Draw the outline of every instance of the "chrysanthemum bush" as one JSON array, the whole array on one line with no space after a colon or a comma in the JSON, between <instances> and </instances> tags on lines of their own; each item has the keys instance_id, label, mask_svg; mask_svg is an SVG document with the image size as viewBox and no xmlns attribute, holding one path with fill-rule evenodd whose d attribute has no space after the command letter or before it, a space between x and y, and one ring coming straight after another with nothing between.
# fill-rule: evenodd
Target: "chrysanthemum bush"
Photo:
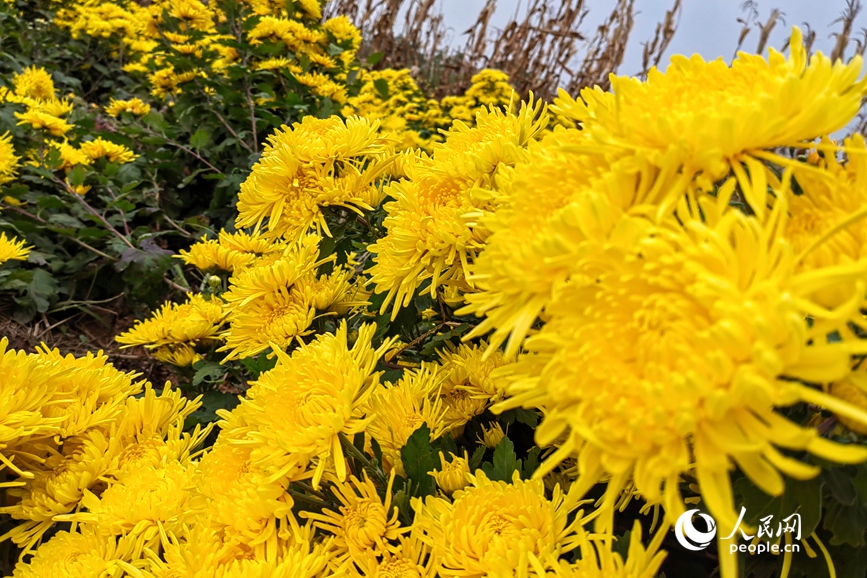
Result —
<instances>
[{"instance_id":1,"label":"chrysanthemum bush","mask_svg":"<svg viewBox=\"0 0 867 578\"><path fill-rule=\"evenodd\" d=\"M323 21L319 2L215 1L162 1L143 4L132 1L44 2L3 3L0 7L1 48L10 56L0 68L0 206L0 228L11 235L25 236L32 247L29 262L0 280L0 291L14 292L16 318L24 322L36 316L74 310L125 295L127 307L143 315L172 291L193 288L170 255L234 222L239 187L262 152L261 142L284 123L357 111L384 120L381 132L402 139L406 146L428 146L451 121L451 110L460 118L470 117L475 109L494 103L508 109L511 96L505 75L491 71L480 75L468 93L442 104L424 99L411 80L391 86L379 76L404 78L409 72L371 72L355 57L361 41L360 32L343 16ZM409 98L423 101L417 118L408 124L396 122L396 102Z\"/></svg>"},{"instance_id":2,"label":"chrysanthemum bush","mask_svg":"<svg viewBox=\"0 0 867 578\"><path fill-rule=\"evenodd\" d=\"M592 88L545 103L506 95L506 78L484 71L465 97L427 102L404 72L363 70L354 89L353 30L347 23L319 23L318 2L206 4L189 1L144 6L99 2L60 7L54 25L105 52L132 87L94 117L83 97L61 98L44 68L14 73L3 100L22 125L0 142L8 207L47 220L78 206L103 222L106 238L140 243L92 199L95 191L112 192L126 167L173 175L172 159L202 163L183 177L188 207L211 203L207 231L195 244L157 245L188 295L160 307L116 339L124 347L141 347L182 374L180 388L154 386L113 368L102 354L76 359L45 348L30 354L3 349L0 365L1 540L18 548L13 577L518 576L694 576L864 576L867 521L867 377L867 258L867 145L860 135L831 140L856 114L867 91L859 57L845 64L807 53L795 28L789 54L739 55L731 65L678 56L644 80L614 77L611 92ZM1 280L43 275L44 229L0 237ZM695 507L714 516L719 541L703 552L686 551L673 537L672 525ZM753 538L801 547L799 552L749 557L730 553ZM798 535L758 532L763 527L796 513L801 521ZM80 119L120 118L102 137ZM186 226L161 209L171 229L181 235ZM73 139L54 139L62 121ZM52 181L66 194L42 192Z\"/></svg>"}]
</instances>

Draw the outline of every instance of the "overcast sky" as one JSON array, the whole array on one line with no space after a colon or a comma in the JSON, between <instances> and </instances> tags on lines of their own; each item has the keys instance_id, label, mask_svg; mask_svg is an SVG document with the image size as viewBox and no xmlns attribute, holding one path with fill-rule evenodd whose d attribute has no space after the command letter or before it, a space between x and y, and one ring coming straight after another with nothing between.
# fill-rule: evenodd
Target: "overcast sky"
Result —
<instances>
[{"instance_id":1,"label":"overcast sky","mask_svg":"<svg viewBox=\"0 0 867 578\"><path fill-rule=\"evenodd\" d=\"M733 56L742 25L736 21L747 14L741 9L742 0L683 0L684 5L677 32L660 66L664 69L670 55L679 53L686 54L698 53L707 59L722 57L729 62ZM838 18L846 7L846 0L760 0L758 4L760 21L764 22L776 6L783 11L785 25L777 24L768 44L779 49L790 34L790 27L807 21L818 34L814 48L830 54L835 40L828 35L839 27L832 27L831 23ZM624 62L618 73L633 74L641 69L641 43L652 38L656 24L674 0L636 0L638 12ZM458 45L464 44L461 33L471 26L485 0L442 0L446 24L451 29L452 41ZM609 14L615 4L615 0L587 0L586 4L590 12L583 31L592 33L596 25ZM526 6L528 0L498 0L493 23L502 27L520 6ZM758 34L754 29L744 43L744 50L755 51ZM856 19L855 31L867 26L867 14L863 13ZM854 47L854 42L849 49L850 55Z\"/></svg>"}]
</instances>

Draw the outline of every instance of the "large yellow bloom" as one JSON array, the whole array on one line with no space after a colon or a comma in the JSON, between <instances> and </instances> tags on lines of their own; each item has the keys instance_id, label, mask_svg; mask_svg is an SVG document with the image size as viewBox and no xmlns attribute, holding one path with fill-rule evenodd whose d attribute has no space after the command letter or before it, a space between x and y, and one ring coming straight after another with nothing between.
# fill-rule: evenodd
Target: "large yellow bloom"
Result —
<instances>
[{"instance_id":1,"label":"large yellow bloom","mask_svg":"<svg viewBox=\"0 0 867 578\"><path fill-rule=\"evenodd\" d=\"M542 480L522 481L516 471L512 483L489 480L480 470L473 476L468 476L472 485L454 493L453 500L437 497L428 497L423 503L418 498L412 502L416 515L414 528L423 532L422 540L431 547L435 565L440 576L481 577L491 575L526 575L535 576L538 565L531 564L529 556L542 560L550 556L554 558L575 548L574 528L580 519L570 523L567 518L575 506L557 487L550 500L546 497Z\"/></svg>"},{"instance_id":2,"label":"large yellow bloom","mask_svg":"<svg viewBox=\"0 0 867 578\"><path fill-rule=\"evenodd\" d=\"M416 531L408 536L402 534L398 539L400 544L392 550L377 554L373 551L368 551L364 560L355 561L363 576L379 578L432 578L436 577L436 571L430 551L430 547L420 540Z\"/></svg>"},{"instance_id":3,"label":"large yellow bloom","mask_svg":"<svg viewBox=\"0 0 867 578\"><path fill-rule=\"evenodd\" d=\"M397 538L409 529L400 527L397 507L391 508L393 473L391 474L385 494L385 500L380 499L376 487L368 477L365 470L363 481L352 475L348 481L335 485L332 491L342 504L338 512L326 509L321 514L305 512L301 515L314 521L314 525L334 535L335 539L335 548L340 558L348 558L362 563L370 552L379 555L397 550L389 541Z\"/></svg>"},{"instance_id":4,"label":"large yellow bloom","mask_svg":"<svg viewBox=\"0 0 867 578\"><path fill-rule=\"evenodd\" d=\"M124 537L119 538L102 536L92 528L84 527L76 532L61 531L37 549L35 555L26 563L17 564L11 578L56 578L62 576L66 578L91 578L95 576L125 576L124 571L132 566L125 564L133 559L134 554L131 540Z\"/></svg>"},{"instance_id":5,"label":"large yellow bloom","mask_svg":"<svg viewBox=\"0 0 867 578\"><path fill-rule=\"evenodd\" d=\"M375 159L388 152L385 144L377 135L377 125L359 117L320 119L306 117L301 123L283 127L270 136L264 151L248 178L241 186L236 227L257 227L271 236L283 236L293 242L313 228L331 235L322 209L328 207L341 207L357 212L369 210L382 199L374 182L387 166L387 158Z\"/></svg>"},{"instance_id":6,"label":"large yellow bloom","mask_svg":"<svg viewBox=\"0 0 867 578\"><path fill-rule=\"evenodd\" d=\"M330 570L333 556L332 539L326 538L315 541L311 527L298 528L291 535L273 539L270 543L251 546L240 546L225 542L219 532L212 530L202 518L197 524L186 528L182 534L169 537L168 543L164 544L164 561L154 556L151 562L151 570L142 574L150 578L187 577L232 578L312 578L334 575Z\"/></svg>"},{"instance_id":7,"label":"large yellow bloom","mask_svg":"<svg viewBox=\"0 0 867 578\"><path fill-rule=\"evenodd\" d=\"M456 313L463 314L473 312L485 318L467 337L483 335L492 329L489 352L509 338L505 353L509 358L518 351L524 338L551 299L555 288L567 278L571 266L582 257L582 248L589 244L606 243L609 235L629 235L631 228L648 226L640 222L621 220L622 211L658 189L666 190L674 184L671 175L665 176L651 166L626 160L611 165L594 150L584 153L587 141L587 134L577 129L560 129L529 146L527 158L513 168L503 168L498 179L498 191L503 197L502 204L492 216L483 219L491 232L470 276L477 290L465 296L468 305Z\"/></svg>"},{"instance_id":8,"label":"large yellow bloom","mask_svg":"<svg viewBox=\"0 0 867 578\"><path fill-rule=\"evenodd\" d=\"M167 345L187 344L191 345L215 340L224 316L223 303L217 299L208 299L200 294L188 294L186 302L178 304L174 303L166 303L149 319L137 322L133 328L115 338L117 342L123 344L123 348L141 345L151 349Z\"/></svg>"},{"instance_id":9,"label":"large yellow bloom","mask_svg":"<svg viewBox=\"0 0 867 578\"><path fill-rule=\"evenodd\" d=\"M400 380L394 384L380 385L374 389L366 406L366 410L371 420L365 431L378 442L382 450L384 464L386 468L393 468L400 476L405 476L401 455L401 451L411 435L423 424L427 424L431 431L431 439L436 439L444 433L446 426L443 420L444 410L439 394L442 381L445 375L437 371L438 367L433 364L426 364L418 371L406 370Z\"/></svg>"},{"instance_id":10,"label":"large yellow bloom","mask_svg":"<svg viewBox=\"0 0 867 578\"><path fill-rule=\"evenodd\" d=\"M351 437L364 430L367 423L362 410L364 402L379 382L379 373L374 373L374 366L392 342L388 339L377 350L370 344L377 326L369 324L359 327L355 344L350 348L348 342L347 327L344 321L335 334L320 334L316 340L288 355L277 349L278 363L272 370L262 374L236 409L231 412L220 411L222 435L236 443L253 447L253 461L270 474L272 479L289 479L303 475L310 463L316 463L312 481L317 488L327 466L333 468L340 480L346 479L346 465L340 439L340 434Z\"/></svg>"},{"instance_id":11,"label":"large yellow bloom","mask_svg":"<svg viewBox=\"0 0 867 578\"><path fill-rule=\"evenodd\" d=\"M833 444L811 429L802 429L774 410L800 402L815 403L867 423L867 413L805 384L832 381L848 374L850 354L865 350L863 342L827 343L826 334L855 317L866 287L867 262L793 275L793 251L780 236L785 226L785 203L780 200L764 224L735 210L718 216L711 201L700 204L702 218L691 217L685 204L678 210L679 219L637 235L616 240L583 257L546 310L551 319L525 343L529 351L510 371L516 380L508 392L516 396L499 407L542 407L546 417L535 433L540 446L558 442L559 448L537 473L541 477L567 456L578 455L577 494L584 494L594 483L609 479L603 509L610 514L615 499L631 478L641 496L651 503L664 502L668 516L676 517L685 510L678 488L680 475L694 470L704 501L719 524L721 535L729 534L736 520L729 471L735 464L757 485L772 497L783 494L783 473L800 480L814 476L818 468L784 456L777 447L806 451L843 464L867 459L867 448ZM824 309L811 297L831 285L845 292L849 299L834 310Z\"/></svg>"},{"instance_id":12,"label":"large yellow bloom","mask_svg":"<svg viewBox=\"0 0 867 578\"><path fill-rule=\"evenodd\" d=\"M268 475L254 463L251 456L252 448L220 440L201 459L195 475L196 488L208 499L207 508L209 516L208 525L220 531L226 543L251 546L272 542L278 537L278 530L295 521L292 511L293 502L282 484L268 479Z\"/></svg>"},{"instance_id":13,"label":"large yellow bloom","mask_svg":"<svg viewBox=\"0 0 867 578\"><path fill-rule=\"evenodd\" d=\"M112 98L110 104L106 108L106 113L113 117L116 117L122 113L126 112L138 116L146 116L150 111L151 106L138 98L134 98L129 100L117 100Z\"/></svg>"},{"instance_id":14,"label":"large yellow bloom","mask_svg":"<svg viewBox=\"0 0 867 578\"><path fill-rule=\"evenodd\" d=\"M665 166L675 160L684 178L677 187L665 192L671 202L688 189L690 180L695 179L706 189L733 170L742 185L746 174L742 165L751 173L765 170L757 159L767 157L762 152L785 146L798 146L801 142L828 134L844 127L856 114L867 89L867 81L858 79L863 61L857 56L847 64L832 61L819 52L808 59L800 30L793 26L790 44L790 58L770 48L769 59L741 52L729 67L721 58L707 63L699 56L674 56L665 73L652 68L646 81L627 77L612 77L611 90L606 92L597 87L582 90L580 102L562 91L554 109L580 123L592 146L602 149L612 157L629 156L644 157L657 166ZM746 201L760 218L766 213L767 189L743 186Z\"/></svg>"},{"instance_id":15,"label":"large yellow bloom","mask_svg":"<svg viewBox=\"0 0 867 578\"><path fill-rule=\"evenodd\" d=\"M207 271L211 269L217 269L230 272L245 267L254 261L256 256L250 253L246 253L226 248L217 239L205 239L194 244L187 250L181 250L177 256L187 264L192 265L203 271Z\"/></svg>"},{"instance_id":16,"label":"large yellow bloom","mask_svg":"<svg viewBox=\"0 0 867 578\"><path fill-rule=\"evenodd\" d=\"M62 136L71 129L73 125L58 117L35 109L30 109L23 113L14 112L15 117L19 119L18 125L29 124L33 129L40 130L45 130L55 136Z\"/></svg>"},{"instance_id":17,"label":"large yellow bloom","mask_svg":"<svg viewBox=\"0 0 867 578\"><path fill-rule=\"evenodd\" d=\"M99 479L111 470L112 461L117 459L118 449L101 431L93 430L81 439L69 444L73 449L65 451L66 455L54 451L39 465L42 469L31 479L26 479L23 487L8 490L10 496L17 498L17 502L13 505L0 508L1 513L10 515L14 519L23 521L5 536L26 549L37 542L54 523L54 516L69 513L78 508L86 490L104 485Z\"/></svg>"},{"instance_id":18,"label":"large yellow bloom","mask_svg":"<svg viewBox=\"0 0 867 578\"><path fill-rule=\"evenodd\" d=\"M32 66L26 69L12 77L16 95L36 99L51 99L55 97L55 89L52 77L45 69Z\"/></svg>"},{"instance_id":19,"label":"large yellow bloom","mask_svg":"<svg viewBox=\"0 0 867 578\"><path fill-rule=\"evenodd\" d=\"M450 347L439 351L441 370L444 376L440 394L446 411L443 419L448 428L455 434L460 434L463 430L463 426L474 417L481 414L493 402L501 400L505 393L501 382L494 379L491 374L494 370L508 363L500 350L495 350L486 357L487 344L483 342L479 345L463 344L457 347Z\"/></svg>"},{"instance_id":20,"label":"large yellow bloom","mask_svg":"<svg viewBox=\"0 0 867 578\"><path fill-rule=\"evenodd\" d=\"M0 232L0 265L10 260L26 260L30 252L30 248L25 246L26 241L17 239L13 237L7 237L5 232Z\"/></svg>"},{"instance_id":21,"label":"large yellow bloom","mask_svg":"<svg viewBox=\"0 0 867 578\"><path fill-rule=\"evenodd\" d=\"M86 153L72 145L67 141L62 142L54 141L50 145L58 151L60 158L60 164L59 169L67 171L77 165L90 165L93 161Z\"/></svg>"},{"instance_id":22,"label":"large yellow bloom","mask_svg":"<svg viewBox=\"0 0 867 578\"><path fill-rule=\"evenodd\" d=\"M0 185L4 184L14 179L16 174L16 168L20 159L15 154L14 146L11 141L12 138L7 131L3 136L0 136Z\"/></svg>"},{"instance_id":23,"label":"large yellow bloom","mask_svg":"<svg viewBox=\"0 0 867 578\"><path fill-rule=\"evenodd\" d=\"M666 553L659 549L667 533L667 526L657 532L647 548L641 543L642 533L641 525L637 520L632 529L627 553L625 558L619 553L612 550L613 536L591 538L580 531L580 556L573 564L562 560L550 560L552 570L547 575L558 578L654 578L658 574Z\"/></svg>"},{"instance_id":24,"label":"large yellow bloom","mask_svg":"<svg viewBox=\"0 0 867 578\"><path fill-rule=\"evenodd\" d=\"M193 468L176 462L167 462L156 468L147 467L131 471L98 496L86 490L81 503L88 511L58 516L54 520L79 522L86 526L93 525L102 536L127 536L135 540L137 555L145 548L159 543L161 534L167 532L179 533L185 524L190 524L203 514L203 502L196 500L192 477Z\"/></svg>"},{"instance_id":25,"label":"large yellow bloom","mask_svg":"<svg viewBox=\"0 0 867 578\"><path fill-rule=\"evenodd\" d=\"M421 157L407 167L408 178L389 185L385 191L396 200L385 205L387 215L384 224L388 231L387 235L369 247L370 252L376 254L375 265L370 269L371 282L379 293L386 293L383 311L393 302L392 318L400 308L407 306L422 283L430 279L429 291L433 296L441 284L455 285L466 291L473 286L466 281L468 267L482 250L489 231L477 221L481 216L497 207L498 197L495 191L480 189L493 188L493 175L503 166L512 166L523 157L523 148L533 140L548 120L540 105L524 107L518 115L505 114L495 109L479 111L473 129L462 123L454 124L442 145L435 145L432 157Z\"/></svg>"},{"instance_id":26,"label":"large yellow bloom","mask_svg":"<svg viewBox=\"0 0 867 578\"><path fill-rule=\"evenodd\" d=\"M859 213L867 210L867 148L863 136L857 134L845 140L842 146L836 147L826 139L820 146L823 152L816 164L798 163L793 165L793 175L801 189L799 195L790 194L787 198L790 216L786 223L785 235L799 259L796 265L799 270L807 271L835 265L851 264L867 256L867 220L858 217ZM846 297L833 288L818 296L823 305L832 307ZM845 160L839 159L844 154Z\"/></svg>"},{"instance_id":27,"label":"large yellow bloom","mask_svg":"<svg viewBox=\"0 0 867 578\"><path fill-rule=\"evenodd\" d=\"M95 140L82 142L79 149L92 160L96 160L100 158L105 158L112 162L123 164L131 162L139 157L135 153L124 146L109 141L98 136Z\"/></svg>"}]
</instances>

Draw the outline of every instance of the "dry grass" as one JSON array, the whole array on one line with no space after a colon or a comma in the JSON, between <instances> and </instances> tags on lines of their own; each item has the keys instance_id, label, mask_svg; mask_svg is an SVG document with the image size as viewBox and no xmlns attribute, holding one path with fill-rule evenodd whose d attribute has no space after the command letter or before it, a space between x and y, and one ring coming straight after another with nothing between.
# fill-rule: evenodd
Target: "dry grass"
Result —
<instances>
[{"instance_id":1,"label":"dry grass","mask_svg":"<svg viewBox=\"0 0 867 578\"><path fill-rule=\"evenodd\" d=\"M585 30L592 4L591 0L523 0L503 27L492 26L497 0L487 0L472 26L460 35L467 38L461 47L449 42L439 0L332 0L327 6L328 15L344 14L350 17L363 32L362 56L380 52L384 55L378 68L409 68L422 87L432 96L459 94L466 89L473 74L486 67L499 69L509 74L516 89L523 98L532 92L543 98L551 98L561 86L573 94L587 86L608 87L608 76L620 66L633 31L637 0L618 0L613 10L595 30ZM786 24L784 10L773 9L766 20L760 19L757 0L746 0L740 5L745 15L737 20L742 26L737 41L737 50L764 51L776 26ZM861 0L847 0L846 8L831 25L835 31L829 36L836 41L830 57L846 59L863 53L867 44L867 29L855 30L854 21L862 10ZM642 42L642 76L659 64L677 31L684 0L671 0L671 7L657 25L653 37ZM808 52L812 49L818 33L809 23L801 23Z\"/></svg>"},{"instance_id":2,"label":"dry grass","mask_svg":"<svg viewBox=\"0 0 867 578\"><path fill-rule=\"evenodd\" d=\"M438 0L334 0L328 4L329 15L346 14L359 26L365 39L362 54L384 53L379 68L410 68L420 84L434 96L461 93L469 85L471 77L482 68L496 68L509 74L516 89L524 97L531 91L540 97L551 98L560 86L574 92L585 86L596 85L607 86L608 75L617 69L623 60L634 22L636 0L619 0L609 16L590 34L584 28L589 11L587 0L527 0L500 29L491 25L497 0L487 0L472 26L461 34L467 38L463 46L456 48L446 43L446 29ZM675 33L682 0L674 0L671 8L657 27L655 38L645 43L645 69L658 62Z\"/></svg>"}]
</instances>

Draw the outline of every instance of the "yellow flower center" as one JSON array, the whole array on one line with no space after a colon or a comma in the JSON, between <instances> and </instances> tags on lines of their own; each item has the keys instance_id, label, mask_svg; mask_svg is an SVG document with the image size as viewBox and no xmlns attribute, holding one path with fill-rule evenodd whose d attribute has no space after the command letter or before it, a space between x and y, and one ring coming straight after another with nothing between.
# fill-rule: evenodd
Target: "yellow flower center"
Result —
<instances>
[{"instance_id":1,"label":"yellow flower center","mask_svg":"<svg viewBox=\"0 0 867 578\"><path fill-rule=\"evenodd\" d=\"M343 515L343 528L345 537L348 544L360 549L372 547L386 533L387 519L387 513L380 503L365 498L360 499L351 506L340 508Z\"/></svg>"}]
</instances>

